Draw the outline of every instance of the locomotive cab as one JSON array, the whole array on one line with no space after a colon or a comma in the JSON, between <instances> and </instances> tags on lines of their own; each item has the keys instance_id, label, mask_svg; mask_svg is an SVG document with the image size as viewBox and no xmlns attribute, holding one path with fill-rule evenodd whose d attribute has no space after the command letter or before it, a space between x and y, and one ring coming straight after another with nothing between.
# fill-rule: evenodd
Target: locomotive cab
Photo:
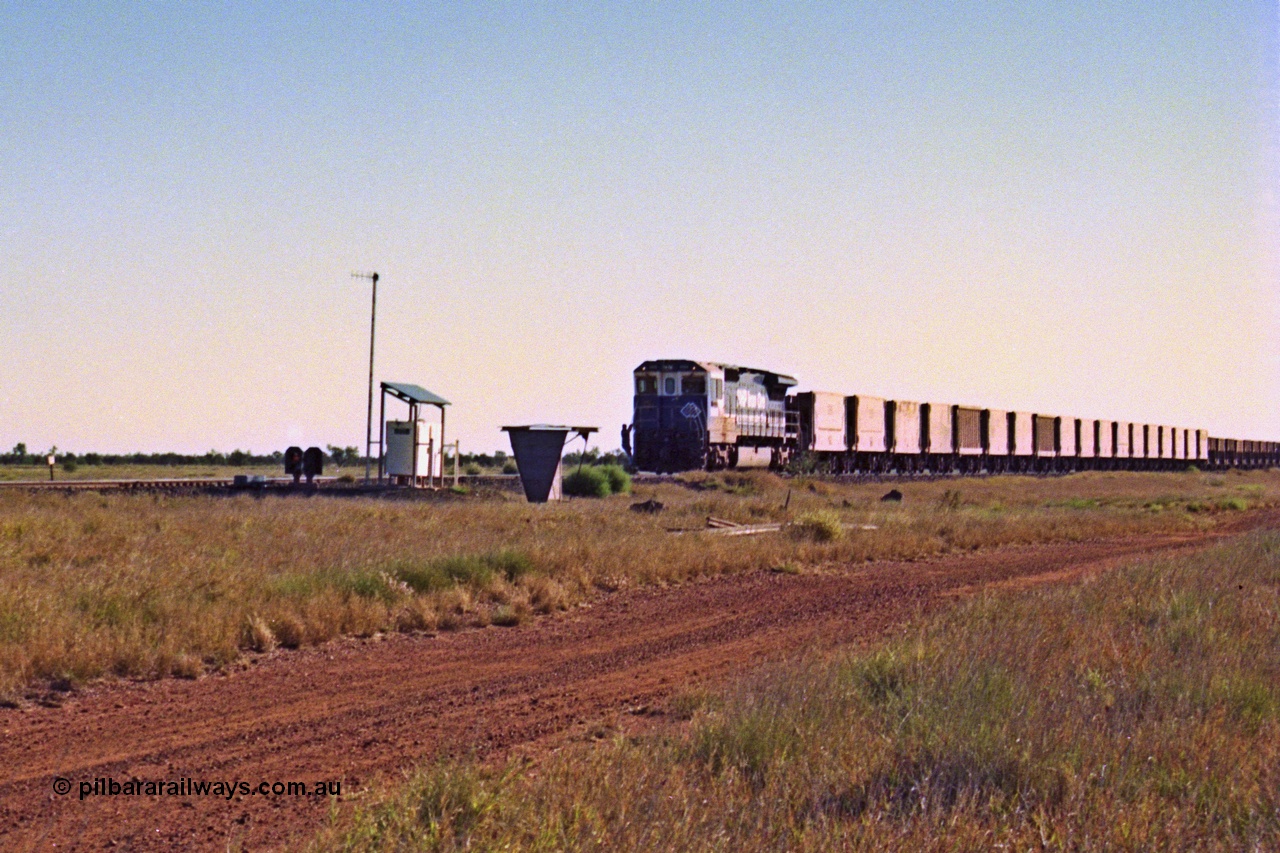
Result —
<instances>
[{"instance_id":1,"label":"locomotive cab","mask_svg":"<svg viewBox=\"0 0 1280 853\"><path fill-rule=\"evenodd\" d=\"M762 456L766 463L777 461L788 435L794 435L794 426L787 418L787 391L797 383L791 377L752 369L685 360L656 360L645 362L634 371L633 459L639 470L667 472L737 465L742 457Z\"/></svg>"}]
</instances>

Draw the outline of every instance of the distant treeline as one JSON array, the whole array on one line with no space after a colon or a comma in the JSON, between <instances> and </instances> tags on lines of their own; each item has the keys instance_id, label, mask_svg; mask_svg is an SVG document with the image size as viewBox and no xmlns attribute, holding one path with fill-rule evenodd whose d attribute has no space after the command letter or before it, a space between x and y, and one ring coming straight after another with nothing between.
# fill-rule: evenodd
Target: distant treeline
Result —
<instances>
[{"instance_id":1,"label":"distant treeline","mask_svg":"<svg viewBox=\"0 0 1280 853\"><path fill-rule=\"evenodd\" d=\"M268 454L256 454L251 451L237 449L230 452L211 450L203 454L184 454L171 452L151 453L140 452L119 454L88 452L80 454L60 451L55 447L42 453L30 453L24 443L17 443L9 453L0 453L0 464L17 465L46 465L48 455L54 455L56 463L63 464L68 462L90 465L225 465L237 466L282 464L283 452L278 450Z\"/></svg>"},{"instance_id":2,"label":"distant treeline","mask_svg":"<svg viewBox=\"0 0 1280 853\"><path fill-rule=\"evenodd\" d=\"M56 463L64 465L161 465L166 466L189 465L248 466L283 465L283 450L263 454L238 449L228 452L210 450L202 454L184 454L172 452L148 453L139 452L119 454L88 452L80 454L60 451L55 447L42 453L31 453L25 444L19 442L8 453L0 453L0 465L45 465L49 454L54 455ZM512 458L502 450L491 453L462 453L460 459L461 466L514 471ZM569 453L564 458L565 464L618 464L626 467L630 461L620 452L603 453L591 448L585 453ZM342 447L326 445L326 460L335 465L362 465L365 459L356 446ZM447 470L451 470L453 458L449 453L446 458Z\"/></svg>"},{"instance_id":3,"label":"distant treeline","mask_svg":"<svg viewBox=\"0 0 1280 853\"><path fill-rule=\"evenodd\" d=\"M585 452L577 452L566 454L563 458L564 465L576 465L584 463L588 465L606 465L615 464L625 469L630 469L631 460L626 454L619 450L602 453L595 449L590 449Z\"/></svg>"}]
</instances>

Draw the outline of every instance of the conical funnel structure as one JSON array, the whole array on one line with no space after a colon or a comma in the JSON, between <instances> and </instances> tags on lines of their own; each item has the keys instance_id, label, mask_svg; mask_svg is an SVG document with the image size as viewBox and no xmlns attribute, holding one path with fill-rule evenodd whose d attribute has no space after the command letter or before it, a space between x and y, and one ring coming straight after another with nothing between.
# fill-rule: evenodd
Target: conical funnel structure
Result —
<instances>
[{"instance_id":1,"label":"conical funnel structure","mask_svg":"<svg viewBox=\"0 0 1280 853\"><path fill-rule=\"evenodd\" d=\"M585 437L598 429L594 427L575 427L538 424L521 426L503 426L503 430L508 432L522 484L527 500L532 503L544 503L548 500L561 500L561 460L565 439L571 431Z\"/></svg>"}]
</instances>

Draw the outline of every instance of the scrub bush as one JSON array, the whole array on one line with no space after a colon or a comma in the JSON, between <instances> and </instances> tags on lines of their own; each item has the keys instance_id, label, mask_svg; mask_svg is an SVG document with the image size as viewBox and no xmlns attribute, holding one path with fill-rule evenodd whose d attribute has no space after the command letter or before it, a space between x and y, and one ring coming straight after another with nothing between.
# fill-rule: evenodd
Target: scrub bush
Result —
<instances>
[{"instance_id":1,"label":"scrub bush","mask_svg":"<svg viewBox=\"0 0 1280 853\"><path fill-rule=\"evenodd\" d=\"M613 492L608 475L600 468L592 466L576 469L563 478L562 490L565 495L581 497L607 497Z\"/></svg>"},{"instance_id":2,"label":"scrub bush","mask_svg":"<svg viewBox=\"0 0 1280 853\"><path fill-rule=\"evenodd\" d=\"M631 492L632 486L630 474L619 465L615 464L611 464L600 467L600 470L604 472L609 482L611 490L615 494L627 494Z\"/></svg>"}]
</instances>

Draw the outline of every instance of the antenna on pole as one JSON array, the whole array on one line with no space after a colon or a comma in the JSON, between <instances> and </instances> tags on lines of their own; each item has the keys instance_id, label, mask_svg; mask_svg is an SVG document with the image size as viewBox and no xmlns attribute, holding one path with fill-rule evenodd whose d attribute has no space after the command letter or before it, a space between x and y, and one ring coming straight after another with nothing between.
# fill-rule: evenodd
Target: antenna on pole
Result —
<instances>
[{"instance_id":1,"label":"antenna on pole","mask_svg":"<svg viewBox=\"0 0 1280 853\"><path fill-rule=\"evenodd\" d=\"M369 372L367 422L366 420L365 486L370 484L371 467L372 424L375 328L376 320L376 289L379 278L377 271L369 273L359 272L354 272L350 275L354 278L371 280L372 285Z\"/></svg>"}]
</instances>

